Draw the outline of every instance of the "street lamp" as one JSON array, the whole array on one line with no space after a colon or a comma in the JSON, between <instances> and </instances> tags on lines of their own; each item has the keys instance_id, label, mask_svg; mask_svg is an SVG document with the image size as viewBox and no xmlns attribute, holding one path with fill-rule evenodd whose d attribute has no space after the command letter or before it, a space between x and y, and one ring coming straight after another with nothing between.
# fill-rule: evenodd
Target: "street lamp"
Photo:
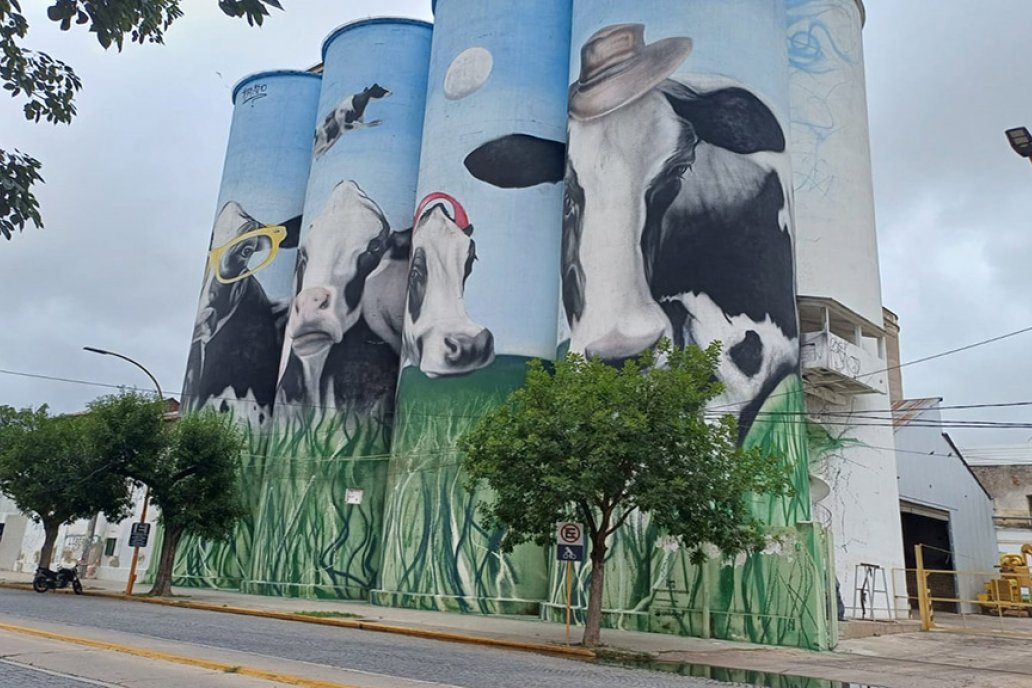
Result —
<instances>
[{"instance_id":1,"label":"street lamp","mask_svg":"<svg viewBox=\"0 0 1032 688\"><path fill-rule=\"evenodd\" d=\"M84 351L121 358L142 370L152 381L156 389L159 400L164 404L164 398L159 383L152 373L135 360L121 354L92 347L83 347ZM134 547L125 594L131 597L136 578L136 574L140 545ZM143 506L139 523L145 524L149 499L149 484L145 489Z\"/></svg>"},{"instance_id":2,"label":"street lamp","mask_svg":"<svg viewBox=\"0 0 1032 688\"><path fill-rule=\"evenodd\" d=\"M1032 135L1026 127L1007 129L1005 133L1012 148L1016 153L1032 162Z\"/></svg>"}]
</instances>

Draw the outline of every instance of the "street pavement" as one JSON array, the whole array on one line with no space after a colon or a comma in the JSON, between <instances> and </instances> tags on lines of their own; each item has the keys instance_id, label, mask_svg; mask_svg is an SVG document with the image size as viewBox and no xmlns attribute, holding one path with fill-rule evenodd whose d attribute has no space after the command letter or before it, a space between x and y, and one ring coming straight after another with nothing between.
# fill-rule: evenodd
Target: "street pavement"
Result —
<instances>
[{"instance_id":1,"label":"street pavement","mask_svg":"<svg viewBox=\"0 0 1032 688\"><path fill-rule=\"evenodd\" d=\"M78 598L64 593L38 594L21 590L0 590L0 623L46 624L72 635L102 635L130 645L143 643L158 648L178 647L180 654L207 657L206 652L233 664L319 668L330 679L348 676L350 685L417 685L422 681L451 686L677 686L716 685L689 678L536 654L425 639L444 635L562 649L565 627L522 618L489 617L377 607L362 603L253 596L234 592L177 588L177 603L246 609L254 613L291 613L304 610L349 613L398 632L419 632L424 639L381 633L130 602L113 596L121 584L87 581L87 595ZM914 624L846 623L849 636L880 634L844 640L834 652L819 653L730 642L603 629L603 640L611 648L643 654L662 661L767 672L764 685L839 688L836 682L796 682L781 676L791 674L882 688L1032 688L1032 644L1030 640L955 633L914 633ZM4 572L0 580L23 584L28 577ZM92 591L109 597L90 597ZM574 629L575 642L581 629Z\"/></svg>"}]
</instances>

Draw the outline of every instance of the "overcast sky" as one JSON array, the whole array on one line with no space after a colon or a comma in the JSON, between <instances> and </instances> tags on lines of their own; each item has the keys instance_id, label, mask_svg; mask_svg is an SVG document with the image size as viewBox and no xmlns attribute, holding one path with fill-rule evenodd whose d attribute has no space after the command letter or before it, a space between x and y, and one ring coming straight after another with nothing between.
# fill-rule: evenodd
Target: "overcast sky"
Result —
<instances>
[{"instance_id":1,"label":"overcast sky","mask_svg":"<svg viewBox=\"0 0 1032 688\"><path fill-rule=\"evenodd\" d=\"M305 68L318 62L322 39L337 25L373 14L430 18L429 0L287 0L260 30L222 16L214 0L186 3L187 14L168 33L165 46L127 46L123 53L103 51L86 31L59 32L43 16L44 2L26 2L31 28L28 45L70 62L85 82L73 126L28 125L21 119L20 104L0 95L0 146L31 153L43 162L46 184L38 190L47 229L29 229L8 242L0 240L0 369L149 389L147 377L123 361L82 352L82 345L110 349L137 359L156 375L167 393L177 395L181 386L230 123L232 85L243 75L266 69ZM865 45L884 303L900 316L904 362L1032 325L1032 166L1009 150L1002 130L1032 122L1032 16L1026 0L868 0ZM1032 333L903 370L906 397L942 396L948 405L1032 400ZM0 404L24 406L49 403L55 411L73 411L109 389L90 385L41 380L0 373ZM951 432L963 446L1025 442L1032 431L969 430ZM943 413L947 418L1027 421L1032 409L990 410Z\"/></svg>"}]
</instances>

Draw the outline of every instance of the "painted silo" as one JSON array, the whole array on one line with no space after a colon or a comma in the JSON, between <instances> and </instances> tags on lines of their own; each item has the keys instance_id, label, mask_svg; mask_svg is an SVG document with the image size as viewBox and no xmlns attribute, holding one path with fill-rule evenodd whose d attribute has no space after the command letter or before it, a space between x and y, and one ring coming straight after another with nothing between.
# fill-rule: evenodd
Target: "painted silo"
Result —
<instances>
[{"instance_id":1,"label":"painted silo","mask_svg":"<svg viewBox=\"0 0 1032 688\"><path fill-rule=\"evenodd\" d=\"M429 23L384 17L347 24L331 33L323 44L323 82L315 125L309 133L311 164L299 250L279 372L274 426L267 450L268 467L256 533L256 552L248 590L283 595L364 599L378 576L383 501L400 345L401 322L415 197L431 31Z\"/></svg>"},{"instance_id":2,"label":"painted silo","mask_svg":"<svg viewBox=\"0 0 1032 688\"><path fill-rule=\"evenodd\" d=\"M559 347L618 362L669 336L676 344L724 345L717 373L726 388L711 409L738 417L741 444L778 454L790 466L797 494L789 498L758 497L753 512L786 535L785 551L726 560L715 554L707 565L693 567L679 547L649 525L647 517L629 520L613 543L605 574L605 623L626 628L816 647L827 646L822 570L823 539L809 524L807 453L799 363L799 333L795 294L790 161L786 143L789 122L788 63L784 35L785 7L781 0L654 0L573 0L573 10L562 272L563 327ZM555 575L547 616L558 618L565 591ZM579 570L579 588L586 590L589 566Z\"/></svg>"},{"instance_id":3,"label":"painted silo","mask_svg":"<svg viewBox=\"0 0 1032 688\"><path fill-rule=\"evenodd\" d=\"M888 417L891 410L885 371L891 365L885 355L880 281L872 181L862 35L865 10L860 0L786 0L790 73L793 159L799 295L803 334L804 375L814 378L808 389L821 395L810 397L813 422L811 456L815 469L830 486L830 493L816 507L815 519L834 523L835 561L845 603L850 604L857 584L853 577L859 563L876 563L888 569L904 567L895 459L893 428L870 423L847 427L820 417L822 412ZM881 618L890 614L884 607L876 612Z\"/></svg>"},{"instance_id":4,"label":"painted silo","mask_svg":"<svg viewBox=\"0 0 1032 688\"><path fill-rule=\"evenodd\" d=\"M292 296L293 271L311 158L311 134L319 98L320 76L306 72L276 71L252 75L239 82L233 90L233 114L220 191L182 393L184 411L212 408L233 414L242 423L251 447L242 470L243 492L251 508L229 543L183 542L175 571L177 584L237 586L247 570L262 467L262 437L270 427L284 327L283 315Z\"/></svg>"},{"instance_id":5,"label":"painted silo","mask_svg":"<svg viewBox=\"0 0 1032 688\"><path fill-rule=\"evenodd\" d=\"M528 359L554 357L556 331L570 17L570 0L509 0L485 3L479 0L443 0L437 2L411 266L405 315L403 352L385 521L385 555L381 587L375 598L383 604L487 612L532 613L547 594L547 559L541 547L525 547L508 556L499 555L500 532L488 532L477 522L476 505L481 496L466 493L454 442L523 381Z\"/></svg>"}]
</instances>

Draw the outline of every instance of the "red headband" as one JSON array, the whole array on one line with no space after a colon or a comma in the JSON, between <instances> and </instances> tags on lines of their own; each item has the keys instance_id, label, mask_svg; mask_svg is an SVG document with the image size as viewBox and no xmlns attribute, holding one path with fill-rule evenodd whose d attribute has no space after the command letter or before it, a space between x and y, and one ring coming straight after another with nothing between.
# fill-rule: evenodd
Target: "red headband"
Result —
<instances>
[{"instance_id":1,"label":"red headband","mask_svg":"<svg viewBox=\"0 0 1032 688\"><path fill-rule=\"evenodd\" d=\"M461 204L453 197L443 192L434 192L427 195L419 204L416 211L413 226L417 224L423 212L428 205L434 201L441 200L445 201L451 205L454 213L454 221L460 230L466 230L470 225L467 213Z\"/></svg>"}]
</instances>

